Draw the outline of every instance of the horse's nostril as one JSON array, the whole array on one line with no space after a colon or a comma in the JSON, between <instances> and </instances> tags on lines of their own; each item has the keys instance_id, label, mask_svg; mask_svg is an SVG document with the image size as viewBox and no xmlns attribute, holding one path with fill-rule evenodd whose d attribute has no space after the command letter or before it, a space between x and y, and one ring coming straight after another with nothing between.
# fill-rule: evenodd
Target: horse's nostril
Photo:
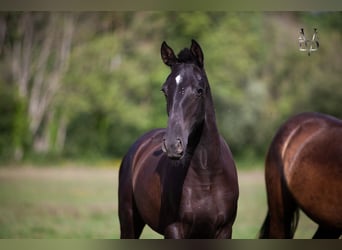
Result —
<instances>
[{"instance_id":1,"label":"horse's nostril","mask_svg":"<svg viewBox=\"0 0 342 250\"><path fill-rule=\"evenodd\" d=\"M162 150L165 154L167 152L166 145L166 139L163 139L162 144Z\"/></svg>"},{"instance_id":2,"label":"horse's nostril","mask_svg":"<svg viewBox=\"0 0 342 250\"><path fill-rule=\"evenodd\" d=\"M183 152L183 147L182 142L178 137L176 145L176 151L178 154L182 154Z\"/></svg>"},{"instance_id":3,"label":"horse's nostril","mask_svg":"<svg viewBox=\"0 0 342 250\"><path fill-rule=\"evenodd\" d=\"M165 138L163 138L161 144L162 151L167 154L170 158L174 158L177 159L183 155L184 151L184 149L182 141L180 138L175 138L177 139L173 140L173 143L169 143L167 139Z\"/></svg>"}]
</instances>

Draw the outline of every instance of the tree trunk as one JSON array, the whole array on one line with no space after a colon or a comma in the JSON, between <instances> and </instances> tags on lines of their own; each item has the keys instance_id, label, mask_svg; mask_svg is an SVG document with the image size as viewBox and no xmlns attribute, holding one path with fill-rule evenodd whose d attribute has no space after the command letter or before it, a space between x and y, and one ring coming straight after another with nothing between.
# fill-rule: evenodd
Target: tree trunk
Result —
<instances>
[{"instance_id":1,"label":"tree trunk","mask_svg":"<svg viewBox=\"0 0 342 250\"><path fill-rule=\"evenodd\" d=\"M49 128L54 120L47 117L55 108L54 98L60 87L61 87L62 79L68 68L69 59L75 23L75 16L71 13L57 13L41 14L23 13L20 17L17 28L21 37L13 43L11 51L11 64L13 80L17 86L20 96L26 99L27 103L29 130L33 139L33 149L37 152L46 152L50 150L51 145L50 141L51 133ZM42 26L42 22L47 24Z\"/></svg>"}]
</instances>

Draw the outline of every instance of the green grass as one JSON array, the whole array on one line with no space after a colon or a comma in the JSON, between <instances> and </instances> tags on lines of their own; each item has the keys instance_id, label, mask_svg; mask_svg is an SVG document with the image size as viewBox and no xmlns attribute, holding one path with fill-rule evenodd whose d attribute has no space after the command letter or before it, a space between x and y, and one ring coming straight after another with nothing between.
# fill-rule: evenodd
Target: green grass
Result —
<instances>
[{"instance_id":1,"label":"green grass","mask_svg":"<svg viewBox=\"0 0 342 250\"><path fill-rule=\"evenodd\" d=\"M89 238L96 239L119 238L119 223L117 213L117 198L118 170L114 168L97 168L67 167L59 168L9 167L0 169L0 238L78 238L82 239ZM244 239L256 238L260 226L266 213L266 200L263 173L260 167L259 169L243 170L239 171L240 194L238 214L233 230L233 238ZM295 238L311 238L316 225L302 215ZM163 238L146 227L141 238Z\"/></svg>"}]
</instances>

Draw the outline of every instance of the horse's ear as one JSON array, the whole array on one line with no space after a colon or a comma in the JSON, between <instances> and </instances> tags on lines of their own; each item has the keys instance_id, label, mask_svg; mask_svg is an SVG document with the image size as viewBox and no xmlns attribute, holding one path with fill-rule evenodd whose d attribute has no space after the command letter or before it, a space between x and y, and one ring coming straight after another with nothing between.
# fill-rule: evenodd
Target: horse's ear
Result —
<instances>
[{"instance_id":1,"label":"horse's ear","mask_svg":"<svg viewBox=\"0 0 342 250\"><path fill-rule=\"evenodd\" d=\"M171 67L173 65L177 62L177 59L172 49L172 48L169 47L165 41L164 41L161 46L161 57L164 63L167 65Z\"/></svg>"},{"instance_id":2,"label":"horse's ear","mask_svg":"<svg viewBox=\"0 0 342 250\"><path fill-rule=\"evenodd\" d=\"M204 63L203 64L204 59L202 50L199 44L193 39L192 40L191 47L190 49L192 54L193 54L197 61L200 67L203 67Z\"/></svg>"}]
</instances>

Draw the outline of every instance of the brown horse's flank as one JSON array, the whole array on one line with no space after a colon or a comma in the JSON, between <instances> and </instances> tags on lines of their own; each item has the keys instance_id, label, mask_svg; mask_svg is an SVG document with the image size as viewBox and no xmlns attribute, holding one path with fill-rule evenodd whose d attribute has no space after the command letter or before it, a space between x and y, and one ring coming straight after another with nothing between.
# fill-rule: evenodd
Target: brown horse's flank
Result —
<instances>
[{"instance_id":1,"label":"brown horse's flank","mask_svg":"<svg viewBox=\"0 0 342 250\"><path fill-rule=\"evenodd\" d=\"M330 116L317 113L303 113L289 119L279 130L275 136L269 148L265 163L265 175L268 203L268 212L260 232L260 238L293 238L298 221L298 209L303 210L310 218L316 222L319 226L313 238L338 238L342 231L342 201L341 197L342 189L342 121Z\"/></svg>"}]
</instances>

